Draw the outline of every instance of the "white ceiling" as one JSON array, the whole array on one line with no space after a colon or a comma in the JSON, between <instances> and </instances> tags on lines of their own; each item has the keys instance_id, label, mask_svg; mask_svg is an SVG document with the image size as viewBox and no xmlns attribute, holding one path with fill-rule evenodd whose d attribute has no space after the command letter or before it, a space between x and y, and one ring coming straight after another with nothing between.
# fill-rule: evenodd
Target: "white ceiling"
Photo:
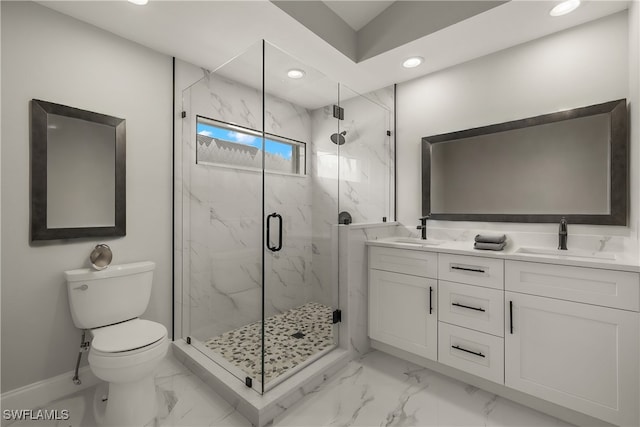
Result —
<instances>
[{"instance_id":1,"label":"white ceiling","mask_svg":"<svg viewBox=\"0 0 640 427\"><path fill-rule=\"evenodd\" d=\"M298 62L315 68L331 80L341 82L356 92L363 93L408 80L620 11L627 7L628 1L583 1L583 5L573 13L559 18L550 17L548 12L558 1L536 0L513 0L456 24L361 62L355 63L279 8L268 1L221 1L151 0L147 6L136 6L125 1L39 1L43 5L99 27L163 53L211 70L215 69L243 52L262 38L295 57ZM406 58L417 54L425 58L423 66L408 70L401 67L401 63ZM308 98L300 91L299 104L311 108L328 104L322 97Z\"/></svg>"},{"instance_id":2,"label":"white ceiling","mask_svg":"<svg viewBox=\"0 0 640 427\"><path fill-rule=\"evenodd\" d=\"M354 31L358 31L372 20L388 7L396 1L386 1L378 0L372 1L362 0L358 1L344 0L338 1L323 1L327 6L351 27Z\"/></svg>"}]
</instances>

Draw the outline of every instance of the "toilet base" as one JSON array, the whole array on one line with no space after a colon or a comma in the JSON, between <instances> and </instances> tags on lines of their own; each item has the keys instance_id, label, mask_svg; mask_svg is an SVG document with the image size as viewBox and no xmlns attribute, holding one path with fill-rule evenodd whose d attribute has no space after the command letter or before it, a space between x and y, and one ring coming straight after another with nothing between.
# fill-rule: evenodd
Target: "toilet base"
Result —
<instances>
[{"instance_id":1,"label":"toilet base","mask_svg":"<svg viewBox=\"0 0 640 427\"><path fill-rule=\"evenodd\" d=\"M158 410L154 377L151 376L138 381L126 383L109 383L108 399L106 403L106 408L103 414L96 413L95 416L100 426L111 427L138 427L145 426L152 423L157 416ZM96 399L101 398L97 394Z\"/></svg>"}]
</instances>

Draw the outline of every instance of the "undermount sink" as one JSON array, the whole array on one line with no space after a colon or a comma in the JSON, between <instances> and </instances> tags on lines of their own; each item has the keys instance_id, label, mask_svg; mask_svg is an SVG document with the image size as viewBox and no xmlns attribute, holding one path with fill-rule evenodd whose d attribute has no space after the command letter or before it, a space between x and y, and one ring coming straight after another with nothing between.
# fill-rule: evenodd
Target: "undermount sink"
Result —
<instances>
[{"instance_id":1,"label":"undermount sink","mask_svg":"<svg viewBox=\"0 0 640 427\"><path fill-rule=\"evenodd\" d=\"M519 247L515 252L515 253L531 255L550 255L554 256L578 258L591 259L614 260L616 259L616 255L611 253L590 251L574 250L566 250L552 249L529 247Z\"/></svg>"},{"instance_id":2,"label":"undermount sink","mask_svg":"<svg viewBox=\"0 0 640 427\"><path fill-rule=\"evenodd\" d=\"M391 237L393 238L384 239L385 241L402 245L413 246L417 247L430 246L436 246L442 244L442 241L434 240L428 240L430 239L424 240L419 238L399 237Z\"/></svg>"}]
</instances>

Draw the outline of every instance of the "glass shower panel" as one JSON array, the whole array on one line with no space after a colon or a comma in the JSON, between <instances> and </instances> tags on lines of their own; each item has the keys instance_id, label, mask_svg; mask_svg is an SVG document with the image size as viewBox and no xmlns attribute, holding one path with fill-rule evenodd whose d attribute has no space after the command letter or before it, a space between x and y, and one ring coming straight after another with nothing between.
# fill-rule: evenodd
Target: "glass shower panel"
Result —
<instances>
[{"instance_id":1,"label":"glass shower panel","mask_svg":"<svg viewBox=\"0 0 640 427\"><path fill-rule=\"evenodd\" d=\"M203 77L183 92L183 106L186 116L183 120L183 241L183 334L193 346L257 391L261 393L262 341L262 235L263 135L262 41L213 72L203 71Z\"/></svg>"},{"instance_id":2,"label":"glass shower panel","mask_svg":"<svg viewBox=\"0 0 640 427\"><path fill-rule=\"evenodd\" d=\"M337 145L331 142L331 135L338 133L338 120L333 117L333 106L338 103L338 85L317 71L266 42L265 47L265 160L264 183L265 242L264 253L264 391L270 388L333 349L338 341L337 330L332 321L332 312L338 307L337 222L338 204ZM270 140L279 142L270 146Z\"/></svg>"},{"instance_id":3,"label":"glass shower panel","mask_svg":"<svg viewBox=\"0 0 640 427\"><path fill-rule=\"evenodd\" d=\"M376 223L394 220L392 200L393 182L393 151L391 146L393 87L389 87L362 96L341 83L340 88L340 104L344 111L344 119L340 123L340 130L345 142L339 146L340 212L349 212L353 223Z\"/></svg>"}]
</instances>

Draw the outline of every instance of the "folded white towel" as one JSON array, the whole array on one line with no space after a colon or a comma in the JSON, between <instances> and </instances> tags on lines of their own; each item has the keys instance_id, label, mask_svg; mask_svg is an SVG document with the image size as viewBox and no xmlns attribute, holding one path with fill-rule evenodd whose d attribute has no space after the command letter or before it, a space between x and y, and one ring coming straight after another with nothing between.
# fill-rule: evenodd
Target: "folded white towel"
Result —
<instances>
[{"instance_id":1,"label":"folded white towel","mask_svg":"<svg viewBox=\"0 0 640 427\"><path fill-rule=\"evenodd\" d=\"M498 243L476 242L474 244L474 249L499 251L503 250L506 245L506 242Z\"/></svg>"},{"instance_id":2,"label":"folded white towel","mask_svg":"<svg viewBox=\"0 0 640 427\"><path fill-rule=\"evenodd\" d=\"M475 236L475 242L488 243L504 243L506 240L506 235L504 234L497 235L495 234L479 234Z\"/></svg>"}]
</instances>

